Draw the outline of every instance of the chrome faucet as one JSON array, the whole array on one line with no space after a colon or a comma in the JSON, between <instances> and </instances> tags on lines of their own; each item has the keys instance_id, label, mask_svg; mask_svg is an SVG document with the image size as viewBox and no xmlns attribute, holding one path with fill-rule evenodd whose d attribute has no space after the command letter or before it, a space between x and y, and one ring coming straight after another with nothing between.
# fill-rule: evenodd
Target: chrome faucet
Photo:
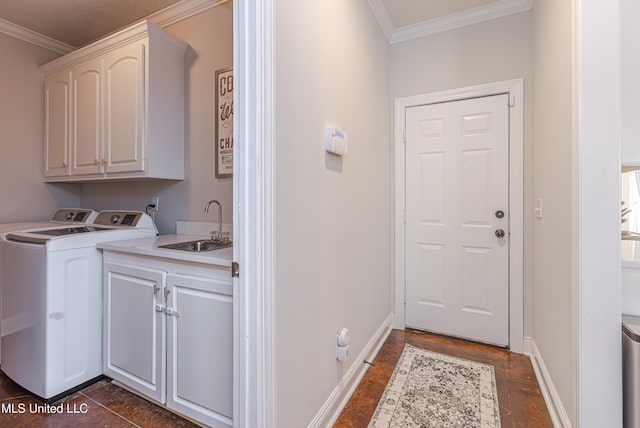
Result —
<instances>
[{"instance_id":1,"label":"chrome faucet","mask_svg":"<svg viewBox=\"0 0 640 428\"><path fill-rule=\"evenodd\" d=\"M623 207L621 211L621 223L624 223L628 221L628 219L624 218L627 215L631 212L632 212L632 210L626 207L624 207L625 203L626 202L622 201L621 204Z\"/></svg>"},{"instance_id":2,"label":"chrome faucet","mask_svg":"<svg viewBox=\"0 0 640 428\"><path fill-rule=\"evenodd\" d=\"M217 204L218 208L218 228L217 237L214 236L215 232L215 231L211 232L211 239L217 241L222 239L222 208L220 202L216 200L210 200L206 205L204 209L204 213L208 213L211 204Z\"/></svg>"}]
</instances>

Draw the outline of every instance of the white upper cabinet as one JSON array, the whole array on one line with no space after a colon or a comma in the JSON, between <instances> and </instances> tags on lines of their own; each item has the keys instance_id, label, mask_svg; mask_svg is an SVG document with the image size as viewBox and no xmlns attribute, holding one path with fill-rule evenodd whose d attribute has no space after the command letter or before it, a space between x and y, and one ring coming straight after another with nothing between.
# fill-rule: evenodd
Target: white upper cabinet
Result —
<instances>
[{"instance_id":1,"label":"white upper cabinet","mask_svg":"<svg viewBox=\"0 0 640 428\"><path fill-rule=\"evenodd\" d=\"M41 69L45 76L46 109L45 162L44 181L81 181L154 178L184 180L184 55L186 44L154 25L145 21L44 65Z\"/></svg>"}]
</instances>

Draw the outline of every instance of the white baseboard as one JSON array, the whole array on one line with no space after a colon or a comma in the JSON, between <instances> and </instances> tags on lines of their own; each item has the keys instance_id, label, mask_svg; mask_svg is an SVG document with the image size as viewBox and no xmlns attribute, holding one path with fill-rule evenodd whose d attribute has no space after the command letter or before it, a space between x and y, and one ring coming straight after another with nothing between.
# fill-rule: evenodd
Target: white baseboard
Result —
<instances>
[{"instance_id":1,"label":"white baseboard","mask_svg":"<svg viewBox=\"0 0 640 428\"><path fill-rule=\"evenodd\" d=\"M541 355L537 347L535 342L532 338L528 338L530 341L530 358L542 393L555 428L571 428L572 424L562 403Z\"/></svg>"},{"instance_id":2,"label":"white baseboard","mask_svg":"<svg viewBox=\"0 0 640 428\"><path fill-rule=\"evenodd\" d=\"M377 354L391 331L391 327L394 314L390 314L384 321L355 360L345 375L336 387L320 410L308 426L310 428L330 427L334 424L369 367L369 365L363 363L364 360L371 361Z\"/></svg>"},{"instance_id":3,"label":"white baseboard","mask_svg":"<svg viewBox=\"0 0 640 428\"><path fill-rule=\"evenodd\" d=\"M524 336L523 341L523 354L527 355L531 355L532 353L532 344L533 340L532 338L528 336Z\"/></svg>"}]
</instances>

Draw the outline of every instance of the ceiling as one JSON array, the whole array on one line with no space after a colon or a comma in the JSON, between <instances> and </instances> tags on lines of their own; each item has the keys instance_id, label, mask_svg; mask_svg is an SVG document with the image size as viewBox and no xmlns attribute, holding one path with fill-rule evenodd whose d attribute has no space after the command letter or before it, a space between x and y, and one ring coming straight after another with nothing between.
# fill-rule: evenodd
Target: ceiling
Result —
<instances>
[{"instance_id":1,"label":"ceiling","mask_svg":"<svg viewBox=\"0 0 640 428\"><path fill-rule=\"evenodd\" d=\"M0 31L6 32L7 25L13 32L24 33L34 33L38 37L44 36L65 45L60 52L73 50L149 16L172 5L178 6L196 3L224 3L220 0L0 0ZM448 29L531 9L532 0L368 0L370 5L389 41L393 43ZM232 1L225 6L231 7Z\"/></svg>"},{"instance_id":2,"label":"ceiling","mask_svg":"<svg viewBox=\"0 0 640 428\"><path fill-rule=\"evenodd\" d=\"M74 47L79 47L129 25L181 0L31 0L0 0L0 18Z\"/></svg>"}]
</instances>

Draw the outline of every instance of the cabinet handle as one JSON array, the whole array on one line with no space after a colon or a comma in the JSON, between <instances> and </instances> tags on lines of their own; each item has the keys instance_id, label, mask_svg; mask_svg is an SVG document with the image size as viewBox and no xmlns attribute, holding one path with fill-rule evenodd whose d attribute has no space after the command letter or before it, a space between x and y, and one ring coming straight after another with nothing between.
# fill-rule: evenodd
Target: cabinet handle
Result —
<instances>
[{"instance_id":1,"label":"cabinet handle","mask_svg":"<svg viewBox=\"0 0 640 428\"><path fill-rule=\"evenodd\" d=\"M154 295L157 295L158 291L160 290L160 286L156 284L154 286Z\"/></svg>"},{"instance_id":2,"label":"cabinet handle","mask_svg":"<svg viewBox=\"0 0 640 428\"><path fill-rule=\"evenodd\" d=\"M160 304L156 304L155 307L155 311L160 312L164 312L165 308L164 306Z\"/></svg>"},{"instance_id":3,"label":"cabinet handle","mask_svg":"<svg viewBox=\"0 0 640 428\"><path fill-rule=\"evenodd\" d=\"M165 309L165 313L169 316L173 316L177 318L179 318L181 315L180 311L168 307Z\"/></svg>"},{"instance_id":4,"label":"cabinet handle","mask_svg":"<svg viewBox=\"0 0 640 428\"><path fill-rule=\"evenodd\" d=\"M104 159L102 159L102 165L106 167L107 165L107 161Z\"/></svg>"},{"instance_id":5,"label":"cabinet handle","mask_svg":"<svg viewBox=\"0 0 640 428\"><path fill-rule=\"evenodd\" d=\"M66 168L67 166L68 168L68 164L66 162L62 162L62 167Z\"/></svg>"},{"instance_id":6,"label":"cabinet handle","mask_svg":"<svg viewBox=\"0 0 640 428\"><path fill-rule=\"evenodd\" d=\"M97 166L101 164L100 163L96 157L94 164L95 165Z\"/></svg>"}]
</instances>

